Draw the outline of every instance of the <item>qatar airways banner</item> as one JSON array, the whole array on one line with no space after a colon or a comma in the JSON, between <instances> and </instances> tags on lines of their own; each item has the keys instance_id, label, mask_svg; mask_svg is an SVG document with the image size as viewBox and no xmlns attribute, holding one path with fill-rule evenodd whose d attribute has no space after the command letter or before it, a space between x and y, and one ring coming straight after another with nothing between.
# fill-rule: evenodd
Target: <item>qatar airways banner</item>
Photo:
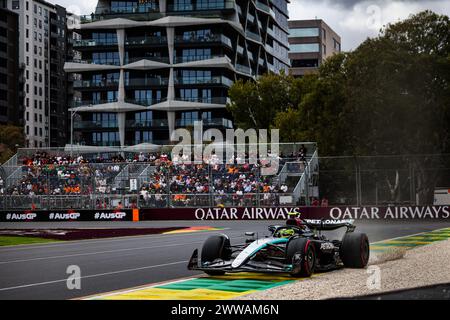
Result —
<instances>
[{"instance_id":1,"label":"qatar airways banner","mask_svg":"<svg viewBox=\"0 0 450 320\"><path fill-rule=\"evenodd\" d=\"M270 207L266 208L256 207L234 208L236 207L220 208L182 208L160 209L140 209L140 220L287 220L289 212L294 212L301 213L301 218L314 219L364 219L383 220L396 219L400 220L407 219L450 219L450 206L397 206L393 207Z\"/></svg>"},{"instance_id":2,"label":"qatar airways banner","mask_svg":"<svg viewBox=\"0 0 450 320\"><path fill-rule=\"evenodd\" d=\"M0 211L0 222L59 222L82 221L132 221L132 210L52 210L47 211L41 210L29 210L23 211L12 210L8 211Z\"/></svg>"}]
</instances>

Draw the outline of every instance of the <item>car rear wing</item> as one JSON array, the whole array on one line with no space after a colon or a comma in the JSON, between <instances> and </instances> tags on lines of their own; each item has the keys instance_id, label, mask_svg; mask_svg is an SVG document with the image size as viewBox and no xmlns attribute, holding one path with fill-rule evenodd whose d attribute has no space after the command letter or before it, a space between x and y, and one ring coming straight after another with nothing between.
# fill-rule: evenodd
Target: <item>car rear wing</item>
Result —
<instances>
[{"instance_id":1,"label":"car rear wing","mask_svg":"<svg viewBox=\"0 0 450 320\"><path fill-rule=\"evenodd\" d=\"M343 220L323 219L303 219L304 224L308 226L308 227L312 229L323 230L327 231L328 230L335 230L337 229L346 227L347 228L347 232L353 232L356 227L354 224L354 220L349 219L347 220Z\"/></svg>"}]
</instances>

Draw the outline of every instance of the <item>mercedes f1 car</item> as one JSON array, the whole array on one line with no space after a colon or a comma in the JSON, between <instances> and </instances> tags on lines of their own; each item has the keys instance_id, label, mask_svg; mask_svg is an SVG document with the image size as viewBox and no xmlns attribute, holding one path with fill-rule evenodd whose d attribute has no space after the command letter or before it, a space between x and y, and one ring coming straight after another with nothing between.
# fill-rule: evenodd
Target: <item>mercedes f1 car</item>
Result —
<instances>
[{"instance_id":1,"label":"mercedes f1 car","mask_svg":"<svg viewBox=\"0 0 450 320\"><path fill-rule=\"evenodd\" d=\"M255 239L254 233L245 233L249 237L245 244L231 245L229 237L223 234L209 237L202 247L200 261L197 248L193 253L188 265L188 270L199 270L211 275L221 275L230 272L288 273L295 277L309 277L316 271L327 271L342 267L353 268L365 268L369 259L369 241L366 234L354 232L355 226L352 220L301 220L297 213L290 216L285 225L270 226L269 230L271 235L263 238ZM322 231L336 230L340 228L347 228L342 240L329 240L323 235Z\"/></svg>"}]
</instances>

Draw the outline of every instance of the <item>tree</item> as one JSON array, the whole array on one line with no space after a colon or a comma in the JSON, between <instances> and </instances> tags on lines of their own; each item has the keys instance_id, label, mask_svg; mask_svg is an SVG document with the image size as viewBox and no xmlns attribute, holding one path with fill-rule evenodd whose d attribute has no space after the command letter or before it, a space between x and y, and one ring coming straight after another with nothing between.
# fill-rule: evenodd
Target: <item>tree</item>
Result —
<instances>
[{"instance_id":1,"label":"tree","mask_svg":"<svg viewBox=\"0 0 450 320\"><path fill-rule=\"evenodd\" d=\"M353 52L334 56L321 66L319 76L304 95L297 111L277 115L277 125L281 128L289 127L289 123L298 123L301 132L288 137L317 141L321 155L329 156L342 155L361 156L365 155L380 156L364 163L366 169L375 171L382 170L386 175L374 175L372 178L386 184L389 190L399 192L399 186L405 185L399 181L411 178L409 170L403 170L403 176L390 168L391 159L382 160L381 156L391 155L418 155L410 157L401 158L403 162L395 165L404 168L410 168L414 173L419 203L432 203L433 193L439 172L428 169L440 165L440 157L430 156L417 156L422 154L438 154L450 152L450 27L449 18L425 11L404 21L387 26L380 36L374 39L368 39ZM395 194L391 200L398 200L399 196ZM294 120L289 117L297 115L299 119ZM391 180L396 181L396 186L392 186ZM352 171L351 164L345 170ZM332 163L326 169L333 169Z\"/></svg>"},{"instance_id":2,"label":"tree","mask_svg":"<svg viewBox=\"0 0 450 320\"><path fill-rule=\"evenodd\" d=\"M9 125L0 125L0 163L4 163L6 161L11 157L17 152L17 146L24 146L25 140L23 129L20 127Z\"/></svg>"},{"instance_id":3,"label":"tree","mask_svg":"<svg viewBox=\"0 0 450 320\"><path fill-rule=\"evenodd\" d=\"M449 168L450 162L443 163L442 156L418 156L450 153L450 18L428 11L424 11L400 22L388 25L377 38L367 40L352 52L335 55L322 64L317 75L294 80L283 75L266 77L254 84L247 84L248 89L239 84L231 90L232 103L229 109L238 119L237 123L258 128L278 127L283 142L306 141L316 141L321 156L378 156L370 161L364 161L365 169L386 173L374 174L372 178L384 184L387 189L401 192L407 178L413 180L420 203L431 203L439 172L428 168ZM411 155L398 158L394 165L403 169L398 173L392 166L393 160L385 156ZM354 170L352 162L345 170ZM397 188L389 181L396 181ZM331 161L328 169L333 170ZM397 193L392 199L399 198Z\"/></svg>"},{"instance_id":4,"label":"tree","mask_svg":"<svg viewBox=\"0 0 450 320\"><path fill-rule=\"evenodd\" d=\"M302 92L300 102L291 110L279 112L275 120L275 127L279 128L283 142L314 141L318 143L318 147L322 155L338 155L345 154L345 149L349 124L344 113L346 100L345 91L346 83L345 62L347 58L347 54L340 54L332 57L321 67L319 75L309 75L302 77L296 89Z\"/></svg>"},{"instance_id":5,"label":"tree","mask_svg":"<svg viewBox=\"0 0 450 320\"><path fill-rule=\"evenodd\" d=\"M368 40L349 56L347 67L348 80L347 85L348 90L347 113L353 124L351 141L355 154L384 155L404 155L437 154L449 152L450 132L450 61L450 23L448 17L437 15L429 11L425 11L393 25L389 25L379 38ZM420 203L431 203L438 173L427 169L437 165L440 158L428 156L422 157L417 156L408 158L417 178L417 189Z\"/></svg>"},{"instance_id":6,"label":"tree","mask_svg":"<svg viewBox=\"0 0 450 320\"><path fill-rule=\"evenodd\" d=\"M298 90L296 90L298 83L293 77L283 73L277 74L270 73L262 76L256 81L246 81L240 80L235 82L229 90L229 95L231 102L227 106L228 111L232 114L237 127L244 129L267 129L271 127L278 112L284 111L298 103L300 99Z\"/></svg>"}]
</instances>

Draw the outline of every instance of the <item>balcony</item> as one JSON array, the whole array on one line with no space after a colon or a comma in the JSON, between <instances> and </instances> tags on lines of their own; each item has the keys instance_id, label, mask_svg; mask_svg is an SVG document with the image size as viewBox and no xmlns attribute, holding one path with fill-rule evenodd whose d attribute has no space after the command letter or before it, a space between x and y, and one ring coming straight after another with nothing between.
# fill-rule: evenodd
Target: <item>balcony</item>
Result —
<instances>
[{"instance_id":1,"label":"balcony","mask_svg":"<svg viewBox=\"0 0 450 320\"><path fill-rule=\"evenodd\" d=\"M213 118L211 119L180 119L176 120L176 127L180 127L193 126L195 121L202 121L204 127L221 127L229 129L233 129L233 125L232 121L224 118Z\"/></svg>"},{"instance_id":2,"label":"balcony","mask_svg":"<svg viewBox=\"0 0 450 320\"><path fill-rule=\"evenodd\" d=\"M224 35L222 34L211 34L204 36L198 36L194 34L192 35L175 36L175 43L178 44L187 44L194 43L192 44L205 43L222 43L226 45L231 48L232 48L232 43L230 39Z\"/></svg>"},{"instance_id":3,"label":"balcony","mask_svg":"<svg viewBox=\"0 0 450 320\"><path fill-rule=\"evenodd\" d=\"M104 104L117 102L119 100L115 99L108 99L106 100L74 100L69 103L70 108L75 108L85 106L90 106Z\"/></svg>"},{"instance_id":4,"label":"balcony","mask_svg":"<svg viewBox=\"0 0 450 320\"><path fill-rule=\"evenodd\" d=\"M125 58L125 64L129 64L143 60L147 60L152 61L169 64L170 62L169 57L148 56L146 57L137 57Z\"/></svg>"},{"instance_id":5,"label":"balcony","mask_svg":"<svg viewBox=\"0 0 450 320\"><path fill-rule=\"evenodd\" d=\"M149 45L159 45L163 44L166 45L167 43L167 37L163 36L164 37L130 37L125 40L125 44L128 45L132 46Z\"/></svg>"},{"instance_id":6,"label":"balcony","mask_svg":"<svg viewBox=\"0 0 450 320\"><path fill-rule=\"evenodd\" d=\"M73 88L93 88L106 87L110 87L112 86L117 87L119 83L118 80L114 81L93 80L75 80L73 83Z\"/></svg>"},{"instance_id":7,"label":"balcony","mask_svg":"<svg viewBox=\"0 0 450 320\"><path fill-rule=\"evenodd\" d=\"M189 12L200 11L215 10L234 9L236 8L236 4L234 0L228 0L224 1L216 0L211 0L209 1L201 1L197 3L189 4L177 4L179 5L170 4L166 7L168 12Z\"/></svg>"},{"instance_id":8,"label":"balcony","mask_svg":"<svg viewBox=\"0 0 450 320\"><path fill-rule=\"evenodd\" d=\"M182 97L177 97L176 100L178 101L195 102L209 104L220 104L225 105L230 100L226 97L186 97L180 98Z\"/></svg>"},{"instance_id":9,"label":"balcony","mask_svg":"<svg viewBox=\"0 0 450 320\"><path fill-rule=\"evenodd\" d=\"M153 119L151 120L127 120L126 123L126 127L131 128L167 128L168 126L168 120L166 119Z\"/></svg>"},{"instance_id":10,"label":"balcony","mask_svg":"<svg viewBox=\"0 0 450 320\"><path fill-rule=\"evenodd\" d=\"M148 4L136 5L132 7L128 6L117 7L111 8L107 8L103 9L101 14L96 14L84 15L80 16L80 24L90 23L103 20L111 19L119 17L123 17L125 14L127 19L138 20L154 20L162 17L162 15L159 11L159 5L151 3L153 4Z\"/></svg>"},{"instance_id":11,"label":"balcony","mask_svg":"<svg viewBox=\"0 0 450 320\"><path fill-rule=\"evenodd\" d=\"M167 79L169 78L134 78L125 81L125 86L161 86L168 85L169 80Z\"/></svg>"},{"instance_id":12,"label":"balcony","mask_svg":"<svg viewBox=\"0 0 450 320\"><path fill-rule=\"evenodd\" d=\"M107 65L120 66L120 61L118 60L102 60L84 59L79 59L75 58L70 61L67 61L67 62L83 64L102 65Z\"/></svg>"},{"instance_id":13,"label":"balcony","mask_svg":"<svg viewBox=\"0 0 450 320\"><path fill-rule=\"evenodd\" d=\"M236 67L236 71L238 71L238 72L252 76L253 75L252 71L250 67L238 64L236 64L235 69Z\"/></svg>"},{"instance_id":14,"label":"balcony","mask_svg":"<svg viewBox=\"0 0 450 320\"><path fill-rule=\"evenodd\" d=\"M226 86L230 88L233 83L233 81L224 76L213 76L215 77L205 78L186 78L178 77L180 78L175 78L175 84L178 85L189 85L210 84L221 84Z\"/></svg>"},{"instance_id":15,"label":"balcony","mask_svg":"<svg viewBox=\"0 0 450 320\"><path fill-rule=\"evenodd\" d=\"M74 121L74 129L103 129L118 128L118 122L116 121Z\"/></svg>"},{"instance_id":16,"label":"balcony","mask_svg":"<svg viewBox=\"0 0 450 320\"><path fill-rule=\"evenodd\" d=\"M217 58L222 58L226 56L224 55L200 55L198 56L187 56L175 57L175 63L184 63L198 61L207 60Z\"/></svg>"},{"instance_id":17,"label":"balcony","mask_svg":"<svg viewBox=\"0 0 450 320\"><path fill-rule=\"evenodd\" d=\"M73 42L73 46L76 47L88 47L107 46L117 46L118 44L117 40L107 40L89 39L85 39L81 40L74 40Z\"/></svg>"},{"instance_id":18,"label":"balcony","mask_svg":"<svg viewBox=\"0 0 450 320\"><path fill-rule=\"evenodd\" d=\"M247 38L257 42L261 42L261 38L259 34L254 33L248 30L247 29L246 34Z\"/></svg>"},{"instance_id":19,"label":"balcony","mask_svg":"<svg viewBox=\"0 0 450 320\"><path fill-rule=\"evenodd\" d=\"M167 100L167 98L163 98L157 99L150 98L146 99L146 98L141 99L131 98L126 98L125 101L127 103L143 106L149 106L160 103L166 100Z\"/></svg>"},{"instance_id":20,"label":"balcony","mask_svg":"<svg viewBox=\"0 0 450 320\"><path fill-rule=\"evenodd\" d=\"M267 52L268 53L272 55L274 55L274 48L268 44L266 42L265 47L265 48Z\"/></svg>"},{"instance_id":21,"label":"balcony","mask_svg":"<svg viewBox=\"0 0 450 320\"><path fill-rule=\"evenodd\" d=\"M265 4L261 3L260 1L256 1L256 8L268 14L270 14L271 9L270 8L270 7Z\"/></svg>"}]
</instances>

